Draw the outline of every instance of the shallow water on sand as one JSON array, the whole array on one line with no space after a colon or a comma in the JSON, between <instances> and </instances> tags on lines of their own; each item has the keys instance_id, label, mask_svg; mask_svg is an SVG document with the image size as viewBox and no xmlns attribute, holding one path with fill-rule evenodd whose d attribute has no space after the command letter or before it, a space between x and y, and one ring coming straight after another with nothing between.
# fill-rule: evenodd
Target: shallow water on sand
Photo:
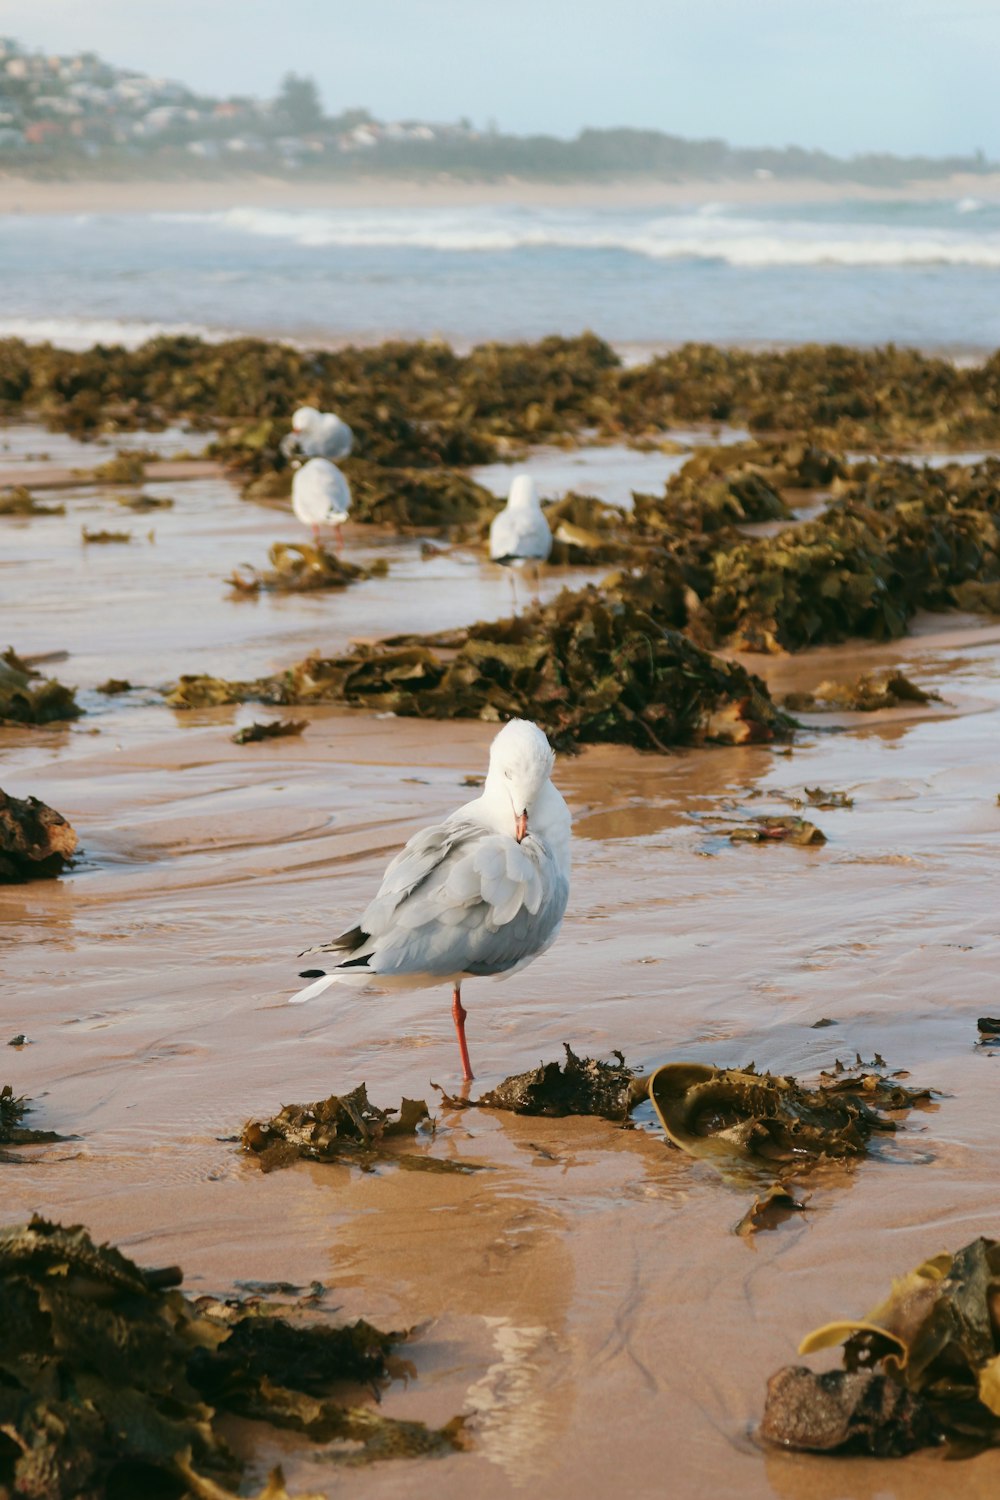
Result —
<instances>
[{"instance_id":1,"label":"shallow water on sand","mask_svg":"<svg viewBox=\"0 0 1000 1500\"><path fill-rule=\"evenodd\" d=\"M760 1453L749 1439L767 1379L811 1326L878 1301L893 1274L982 1233L996 1234L997 1056L976 1047L976 1015L996 1012L1000 629L940 617L894 648L865 646L751 663L783 689L894 660L947 701L926 708L812 721L791 753L763 747L692 751L661 758L605 747L560 760L556 775L575 812L573 893L562 939L538 964L506 983L470 982L465 993L477 1090L558 1053L563 1040L594 1056L619 1046L633 1064L700 1059L805 1073L876 1051L942 1096L865 1164L813 1181L810 1212L749 1244L731 1233L748 1197L667 1146L645 1111L631 1133L596 1120L531 1120L435 1107L430 1081L458 1085L447 993L346 994L290 1009L300 950L351 923L399 842L471 795L462 778L483 769L492 726L389 720L322 707L294 711L310 721L302 738L236 748L233 726L274 712L257 707L171 713L149 692L112 700L84 691L88 715L71 727L0 731L0 786L49 801L79 829L84 857L68 878L0 893L0 958L8 1033L26 1032L32 1045L5 1051L2 1079L36 1100L33 1122L72 1137L3 1167L5 1222L39 1210L113 1239L146 1264L182 1263L190 1290L228 1292L239 1279L324 1280L344 1314L422 1331L407 1350L418 1378L385 1394L386 1413L439 1421L466 1410L475 1446L457 1457L342 1474L291 1441L260 1451L260 1472L280 1456L291 1486L367 1497L562 1494L696 1495L868 1500L936 1495L948 1487L933 1453L889 1465ZM507 583L468 553L419 560L418 545L355 531L349 556L389 555L391 575L334 595L232 602L221 580L236 561L263 561L268 540L295 535L289 517L239 501L223 479L172 486L174 510L122 518L114 499L71 492L68 517L2 522L6 635L21 652L69 649L58 675L87 689L111 674L152 686L191 669L252 676L359 635L442 625L505 609ZM229 1140L247 1117L351 1087L364 1078L376 1103L426 1096L440 1118L436 1137L415 1149L483 1164L471 1177L305 1165L264 1176ZM830 840L822 848L732 846L719 830L735 817L789 807L806 785L847 790L854 808L812 813ZM947 1471L964 1496L996 1494L1000 1455L988 1454ZM81 548L81 521L132 528L129 546Z\"/></svg>"}]
</instances>

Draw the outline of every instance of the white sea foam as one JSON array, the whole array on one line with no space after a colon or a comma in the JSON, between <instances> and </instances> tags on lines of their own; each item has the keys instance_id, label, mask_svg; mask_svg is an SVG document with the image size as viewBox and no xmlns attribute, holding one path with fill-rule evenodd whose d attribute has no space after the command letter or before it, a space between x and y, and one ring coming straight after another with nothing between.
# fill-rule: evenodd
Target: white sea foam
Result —
<instances>
[{"instance_id":1,"label":"white sea foam","mask_svg":"<svg viewBox=\"0 0 1000 1500\"><path fill-rule=\"evenodd\" d=\"M760 219L724 212L724 205L713 204L709 213L605 216L521 210L328 210L293 211L241 208L209 215L159 216L207 223L239 233L288 241L304 248L394 248L470 255L548 249L625 253L653 260L717 261L743 268L810 266L879 267L935 265L1000 269L1000 232L881 224L869 220L834 222L799 219Z\"/></svg>"},{"instance_id":2,"label":"white sea foam","mask_svg":"<svg viewBox=\"0 0 1000 1500\"><path fill-rule=\"evenodd\" d=\"M98 344L123 346L132 349L158 336L194 336L210 341L217 341L230 335L189 323L173 324L109 318L105 319L67 316L50 318L34 317L0 317L0 337L20 339L31 344L50 343L58 347L71 350L86 349Z\"/></svg>"}]
</instances>

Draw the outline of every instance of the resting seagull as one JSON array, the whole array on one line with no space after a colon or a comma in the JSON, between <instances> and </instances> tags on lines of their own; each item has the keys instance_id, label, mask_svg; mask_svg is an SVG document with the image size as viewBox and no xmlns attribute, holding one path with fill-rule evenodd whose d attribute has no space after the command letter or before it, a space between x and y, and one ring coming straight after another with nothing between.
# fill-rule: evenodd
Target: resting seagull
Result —
<instances>
[{"instance_id":1,"label":"resting seagull","mask_svg":"<svg viewBox=\"0 0 1000 1500\"><path fill-rule=\"evenodd\" d=\"M312 529L314 541L319 544L319 528L326 524L336 529L336 544L339 551L342 546L341 527L348 517L351 501L351 492L346 479L337 467L327 459L318 457L310 459L294 472L292 487L292 510L297 519Z\"/></svg>"},{"instance_id":2,"label":"resting seagull","mask_svg":"<svg viewBox=\"0 0 1000 1500\"><path fill-rule=\"evenodd\" d=\"M289 458L294 452L306 457L321 457L331 460L346 458L352 450L353 434L348 424L335 414L322 412L312 406L304 406L297 409L292 415L292 431L282 440L281 451Z\"/></svg>"},{"instance_id":3,"label":"resting seagull","mask_svg":"<svg viewBox=\"0 0 1000 1500\"><path fill-rule=\"evenodd\" d=\"M537 590L540 565L548 559L552 549L553 541L549 524L541 509L534 480L526 473L515 476L511 484L506 505L492 520L489 536L489 551L491 559L499 564L519 568L533 563Z\"/></svg>"},{"instance_id":4,"label":"resting seagull","mask_svg":"<svg viewBox=\"0 0 1000 1500\"><path fill-rule=\"evenodd\" d=\"M413 837L388 866L377 894L357 925L332 942L307 951L335 954L339 960L331 971L307 970L301 976L315 981L292 997L292 1003L308 1001L338 982L384 989L427 987L448 981L453 987L453 1016L465 1080L473 1078L465 1036L461 984L468 977L510 975L546 951L558 935L569 895L570 817L565 801L550 779L555 757L543 732L530 721L512 720L494 737L483 794Z\"/></svg>"}]
</instances>

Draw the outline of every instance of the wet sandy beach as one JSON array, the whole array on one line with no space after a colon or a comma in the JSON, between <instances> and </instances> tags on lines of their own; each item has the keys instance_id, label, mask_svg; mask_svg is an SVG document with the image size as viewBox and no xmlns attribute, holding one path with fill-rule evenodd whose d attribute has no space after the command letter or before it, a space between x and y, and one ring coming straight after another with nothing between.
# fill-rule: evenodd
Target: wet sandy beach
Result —
<instances>
[{"instance_id":1,"label":"wet sandy beach","mask_svg":"<svg viewBox=\"0 0 1000 1500\"><path fill-rule=\"evenodd\" d=\"M388 558L391 572L339 594L233 600L223 579L238 562L264 563L269 542L297 536L290 516L242 501L224 477L149 483L175 507L136 516L87 485L60 493L67 516L0 520L4 641L23 653L70 651L53 671L80 688L86 715L70 726L0 730L0 786L58 807L78 829L84 854L68 878L0 892L0 942L7 1034L26 1032L31 1045L4 1051L2 1079L36 1101L31 1123L73 1137L3 1166L5 1222L38 1212L87 1226L147 1264L182 1263L189 1291L229 1292L242 1280L324 1281L342 1315L420 1331L406 1351L417 1377L384 1393L384 1411L437 1423L467 1413L471 1450L453 1457L340 1471L308 1445L259 1446L258 1476L280 1455L291 1488L367 1497L607 1494L905 1500L955 1489L976 1500L1000 1485L1000 1453L948 1466L933 1452L894 1463L765 1454L751 1440L768 1379L812 1326L877 1302L891 1278L933 1253L997 1231L998 1058L976 1045L976 1016L995 1013L1000 931L994 883L999 820L1000 628L955 616L923 619L907 641L747 661L780 691L892 661L946 701L923 708L808 720L793 749L751 747L648 756L610 747L559 760L557 778L575 814L573 891L562 938L545 958L508 982L470 982L465 993L477 1091L572 1046L595 1057L619 1046L634 1066L688 1059L803 1073L876 1052L942 1094L865 1162L811 1179L809 1212L749 1243L731 1233L749 1197L666 1145L647 1105L630 1132L594 1119L542 1120L441 1108L430 1083L458 1087L447 991L333 998L289 1009L301 949L350 925L393 849L471 795L462 778L482 772L493 725L386 719L322 706L294 711L309 721L303 737L237 748L233 728L276 711L254 706L174 713L152 691L186 671L249 677L362 636L441 627L508 611L509 583L467 551L420 559L419 542L353 530L348 556ZM364 1081L378 1105L426 1096L439 1128L418 1150L483 1166L470 1176L303 1165L265 1175L230 1139L248 1119ZM811 814L829 839L822 848L733 846L720 830L742 815L789 808L807 785L847 791L855 806ZM83 547L81 525L130 529L129 545ZM137 684L126 697L104 698L93 690L110 675ZM49 463L73 466L79 455L52 451Z\"/></svg>"}]
</instances>

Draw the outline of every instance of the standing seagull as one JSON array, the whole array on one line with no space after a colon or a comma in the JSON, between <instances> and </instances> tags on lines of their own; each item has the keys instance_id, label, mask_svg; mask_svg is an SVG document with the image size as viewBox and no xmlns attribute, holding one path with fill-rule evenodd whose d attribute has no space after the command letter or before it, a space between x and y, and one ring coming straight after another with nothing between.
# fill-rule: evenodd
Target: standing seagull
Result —
<instances>
[{"instance_id":1,"label":"standing seagull","mask_svg":"<svg viewBox=\"0 0 1000 1500\"><path fill-rule=\"evenodd\" d=\"M378 893L357 925L332 942L307 951L336 954L341 958L332 971L308 970L300 976L316 981L290 998L293 1004L311 999L338 981L381 988L427 987L448 981L453 987L453 1015L465 1080L473 1078L465 1036L461 984L466 977L506 975L522 968L549 948L559 933L569 894L570 817L565 801L550 779L555 757L543 732L532 721L512 720L494 737L484 792L439 823L416 834L388 866Z\"/></svg>"},{"instance_id":2,"label":"standing seagull","mask_svg":"<svg viewBox=\"0 0 1000 1500\"><path fill-rule=\"evenodd\" d=\"M352 450L353 434L349 425L333 413L324 413L311 406L304 406L297 409L292 415L292 430L282 441L281 448L287 457L296 452L306 457L321 457L331 460L346 458Z\"/></svg>"},{"instance_id":3,"label":"standing seagull","mask_svg":"<svg viewBox=\"0 0 1000 1500\"><path fill-rule=\"evenodd\" d=\"M337 467L327 459L318 457L310 459L294 472L292 486L292 509L297 519L312 529L314 541L319 545L319 528L325 524L336 528L336 544L339 552L342 548L341 528L348 515L351 502L351 492L346 479Z\"/></svg>"},{"instance_id":4,"label":"standing seagull","mask_svg":"<svg viewBox=\"0 0 1000 1500\"><path fill-rule=\"evenodd\" d=\"M553 541L549 524L540 507L534 480L529 475L519 474L512 480L505 508L494 517L489 531L489 552L492 560L502 565L521 568L530 563L534 565L535 586L537 591L541 563L547 561L552 549ZM512 585L516 607L516 589L512 576Z\"/></svg>"}]
</instances>

